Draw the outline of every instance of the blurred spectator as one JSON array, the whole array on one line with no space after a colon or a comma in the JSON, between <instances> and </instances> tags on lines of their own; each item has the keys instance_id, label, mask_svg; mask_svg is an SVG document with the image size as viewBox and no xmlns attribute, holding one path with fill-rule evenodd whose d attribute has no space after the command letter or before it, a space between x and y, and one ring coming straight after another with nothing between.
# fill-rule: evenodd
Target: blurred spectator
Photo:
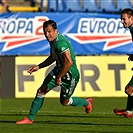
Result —
<instances>
[{"instance_id":1,"label":"blurred spectator","mask_svg":"<svg viewBox=\"0 0 133 133\"><path fill-rule=\"evenodd\" d=\"M31 6L34 7L35 7L36 3L36 0L31 0Z\"/></svg>"},{"instance_id":2,"label":"blurred spectator","mask_svg":"<svg viewBox=\"0 0 133 133\"><path fill-rule=\"evenodd\" d=\"M1 8L0 13L7 12L11 12L9 9L9 8L8 4L6 0L0 0L0 4L2 5L2 10Z\"/></svg>"}]
</instances>

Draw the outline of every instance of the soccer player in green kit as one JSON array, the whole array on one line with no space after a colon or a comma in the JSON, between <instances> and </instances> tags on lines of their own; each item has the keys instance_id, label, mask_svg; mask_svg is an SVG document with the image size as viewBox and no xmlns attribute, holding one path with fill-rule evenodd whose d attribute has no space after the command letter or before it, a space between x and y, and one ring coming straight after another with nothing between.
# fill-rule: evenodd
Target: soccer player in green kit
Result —
<instances>
[{"instance_id":1,"label":"soccer player in green kit","mask_svg":"<svg viewBox=\"0 0 133 133\"><path fill-rule=\"evenodd\" d=\"M117 109L115 109L113 110L115 114L119 115L120 116L124 116L128 118L131 118L132 117L133 105L133 75L131 79L129 82L126 86L125 88L125 92L128 96L127 100L127 104L126 109L121 109L123 110ZM132 36L132 41L133 39L133 10L129 8L126 8L122 10L121 13L121 23L122 23L124 28L129 28L130 30L130 32ZM133 61L133 54L129 54L128 60L131 61Z\"/></svg>"},{"instance_id":2,"label":"soccer player in green kit","mask_svg":"<svg viewBox=\"0 0 133 133\"><path fill-rule=\"evenodd\" d=\"M36 115L40 108L41 108L44 101L44 97L49 91L58 86L62 87L61 88L60 97L60 103L64 106L82 106L84 107L87 114L91 112L92 110L92 98L83 99L76 97L72 97L72 95L75 89L77 84L79 81L79 72L77 68L75 57L75 55L71 44L69 40L62 35L58 33L57 26L56 22L52 20L47 21L43 23L43 28L44 34L50 45L50 54L47 59L38 65L30 67L27 71L31 74L36 71L37 71L42 68L46 67L50 65L54 62L56 62L56 65L46 77L38 90L34 99L32 103L29 115L22 120L16 122L16 124L29 124L33 123L35 115Z\"/></svg>"}]
</instances>

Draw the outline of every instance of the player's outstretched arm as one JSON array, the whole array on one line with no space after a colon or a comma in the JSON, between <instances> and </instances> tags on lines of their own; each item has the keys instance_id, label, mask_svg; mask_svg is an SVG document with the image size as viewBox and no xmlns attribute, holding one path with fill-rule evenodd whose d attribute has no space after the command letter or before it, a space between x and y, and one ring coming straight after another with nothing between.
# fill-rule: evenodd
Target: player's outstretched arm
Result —
<instances>
[{"instance_id":1,"label":"player's outstretched arm","mask_svg":"<svg viewBox=\"0 0 133 133\"><path fill-rule=\"evenodd\" d=\"M38 65L39 67L39 69L46 67L50 65L54 62L55 62L55 60L52 56L51 54L47 59Z\"/></svg>"}]
</instances>

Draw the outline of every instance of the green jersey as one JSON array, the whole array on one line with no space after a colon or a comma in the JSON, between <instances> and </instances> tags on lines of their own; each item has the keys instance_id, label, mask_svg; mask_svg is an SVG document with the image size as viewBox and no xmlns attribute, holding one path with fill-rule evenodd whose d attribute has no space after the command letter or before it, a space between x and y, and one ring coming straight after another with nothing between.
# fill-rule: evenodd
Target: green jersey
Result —
<instances>
[{"instance_id":1,"label":"green jersey","mask_svg":"<svg viewBox=\"0 0 133 133\"><path fill-rule=\"evenodd\" d=\"M64 35L58 34L55 40L51 43L50 44L50 53L56 61L56 65L47 76L44 80L44 82L43 84L47 86L52 90L54 88L58 86L55 83L55 81L56 77L62 68L63 64L64 64L64 60L62 54L63 53L68 50L70 50L71 58L73 63L69 70L68 71L62 78L62 84L60 85L61 89L61 91L60 96L64 99L69 99L73 93L79 81L80 75L79 77L79 72L77 68L75 56L74 51L71 44L68 40L68 39L63 36Z\"/></svg>"},{"instance_id":2,"label":"green jersey","mask_svg":"<svg viewBox=\"0 0 133 133\"><path fill-rule=\"evenodd\" d=\"M70 50L71 58L73 63L69 70L72 72L74 69L78 69L77 68L75 57L74 51L72 47L71 43L67 38L60 34L58 34L55 40L55 41L50 44L50 53L53 57L54 59L55 57L56 62L56 66L57 70L60 70L62 68L64 61L62 57L62 53L68 50Z\"/></svg>"}]
</instances>

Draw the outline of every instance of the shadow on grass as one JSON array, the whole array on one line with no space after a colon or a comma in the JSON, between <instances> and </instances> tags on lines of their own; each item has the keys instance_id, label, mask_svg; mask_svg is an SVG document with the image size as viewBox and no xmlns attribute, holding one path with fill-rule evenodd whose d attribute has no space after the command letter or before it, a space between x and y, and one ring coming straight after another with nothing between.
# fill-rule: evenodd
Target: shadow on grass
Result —
<instances>
[{"instance_id":1,"label":"shadow on grass","mask_svg":"<svg viewBox=\"0 0 133 133\"><path fill-rule=\"evenodd\" d=\"M59 114L38 114L35 116L42 116L46 117L44 116L53 117L67 118L69 117L72 118L72 117L76 118L74 117L81 118L114 118L114 116L108 115L110 116L105 115L107 116L101 115L103 116L99 115L100 116L96 115L88 114L83 115L77 114L73 115L69 114L64 114L66 115L62 114L58 115ZM14 114L0 114L0 116L26 116L29 114L25 113L27 114L21 113L18 113ZM124 118L126 117L122 117L120 118Z\"/></svg>"},{"instance_id":2,"label":"shadow on grass","mask_svg":"<svg viewBox=\"0 0 133 133\"><path fill-rule=\"evenodd\" d=\"M70 122L72 121L68 122L62 121L63 122L56 120L57 121L50 120L48 121L36 121L32 124L43 124L47 125L45 124L51 125L49 124L54 125L60 125L58 124L63 125L65 124L70 125L82 125L86 126L84 125L93 126L108 126L109 128L109 126L113 127L111 126L118 127L118 126L123 127L124 126L125 127L129 127L133 126L132 122L131 124L128 124L124 123L126 124L119 123L115 124L117 123L104 123L98 122L100 123L95 123L95 120L94 123L84 122ZM0 120L0 123L14 123L15 125L16 121L2 120Z\"/></svg>"},{"instance_id":3,"label":"shadow on grass","mask_svg":"<svg viewBox=\"0 0 133 133\"><path fill-rule=\"evenodd\" d=\"M77 122L79 123L75 122L66 122L52 121L43 121L43 123L48 124L66 124L70 125L68 124L73 125L85 125L98 126L98 125L101 126L99 125L104 126L133 126L133 124L126 124L116 123L118 124L114 123L105 123L107 124L103 123L97 123L93 122L95 123L83 122ZM42 121L35 121L37 122L33 122L36 123L42 123Z\"/></svg>"},{"instance_id":4,"label":"shadow on grass","mask_svg":"<svg viewBox=\"0 0 133 133\"><path fill-rule=\"evenodd\" d=\"M55 115L57 114L45 115L47 114L44 115L39 114L36 116L41 117L42 121L37 120L32 124L43 124L60 125L58 124L63 125L65 124L70 125L81 125L96 126L112 126L116 127L120 126L121 127L126 126L124 127L129 127L133 126L133 123L130 124L124 123L125 124L121 123L102 123L102 119L111 118L113 119L114 118L115 120L115 117L111 116L113 117L109 116L102 116L86 115L82 116L84 115L77 115L79 116L73 115ZM0 123L14 123L14 125L16 121L3 120L4 118L5 116L5 118L9 116L10 117L19 117L19 118L23 116L25 117L28 115L26 114L19 114L15 113L17 114L0 114L0 116L4 117L0 120ZM71 118L84 118L91 119L92 122L94 118L94 122L90 123L91 122L80 122L82 121L76 122L71 122ZM48 117L46 116L51 117L57 118L57 120L53 121L55 120L44 120L43 122L43 117ZM70 118L69 120L65 121L59 121L59 118ZM98 122L96 122L95 119L98 118L101 120ZM125 119L125 117L119 117L119 120L120 119ZM117 116L116 119L118 119L118 118ZM103 133L102 131L101 133ZM70 122L67 122L68 121Z\"/></svg>"},{"instance_id":5,"label":"shadow on grass","mask_svg":"<svg viewBox=\"0 0 133 133\"><path fill-rule=\"evenodd\" d=\"M75 130L70 130L71 133L133 133L131 130L131 132L119 131L93 131L88 129L88 131L82 130L77 130L79 131ZM66 131L69 132L69 130Z\"/></svg>"}]
</instances>

